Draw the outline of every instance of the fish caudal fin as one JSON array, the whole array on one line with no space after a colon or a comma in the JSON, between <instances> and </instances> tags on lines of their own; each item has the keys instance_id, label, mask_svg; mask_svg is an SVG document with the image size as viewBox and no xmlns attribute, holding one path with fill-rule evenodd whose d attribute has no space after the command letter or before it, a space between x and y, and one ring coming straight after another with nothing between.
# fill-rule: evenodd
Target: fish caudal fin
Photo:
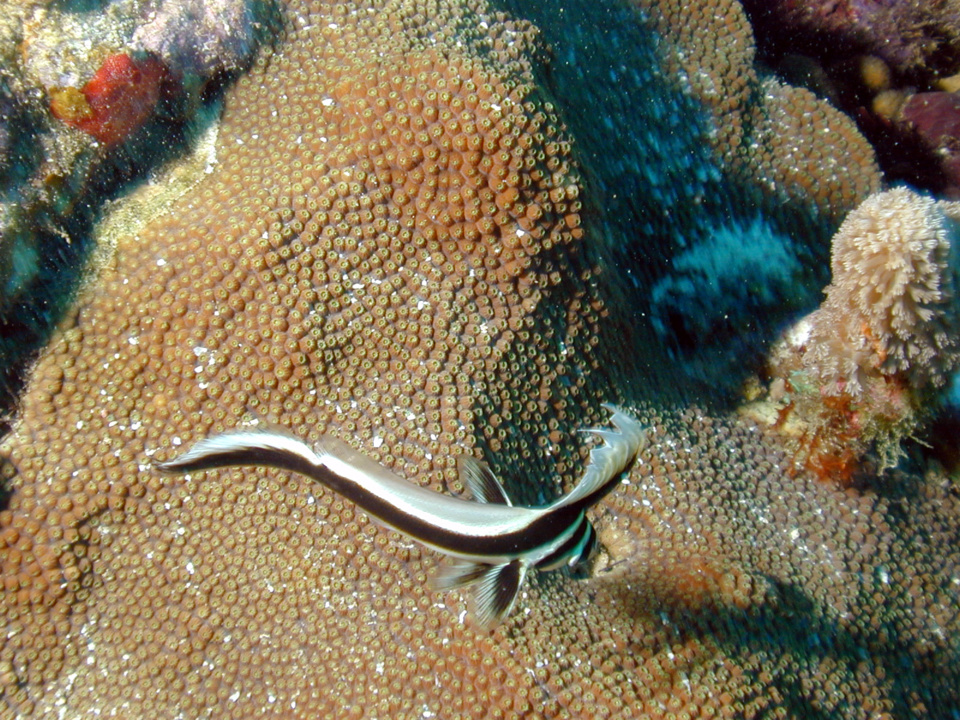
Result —
<instances>
[{"instance_id":1,"label":"fish caudal fin","mask_svg":"<svg viewBox=\"0 0 960 720\"><path fill-rule=\"evenodd\" d=\"M471 592L469 600L470 613L477 625L484 629L491 629L502 622L511 613L527 572L527 565L518 560L499 565L491 565L449 558L438 569L429 582L433 590L447 590L468 587Z\"/></svg>"}]
</instances>

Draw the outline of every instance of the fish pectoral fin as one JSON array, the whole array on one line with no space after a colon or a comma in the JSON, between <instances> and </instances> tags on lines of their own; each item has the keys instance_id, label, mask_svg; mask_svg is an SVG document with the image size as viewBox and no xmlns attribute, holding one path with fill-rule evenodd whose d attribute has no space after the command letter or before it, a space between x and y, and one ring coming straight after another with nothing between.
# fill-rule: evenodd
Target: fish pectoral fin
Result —
<instances>
[{"instance_id":1,"label":"fish pectoral fin","mask_svg":"<svg viewBox=\"0 0 960 720\"><path fill-rule=\"evenodd\" d=\"M519 560L500 565L483 564L452 558L448 558L437 570L430 580L430 587L435 590L447 590L469 587L471 591L469 601L470 613L477 625L484 629L491 629L502 622L511 612L527 572L527 565Z\"/></svg>"},{"instance_id":2,"label":"fish pectoral fin","mask_svg":"<svg viewBox=\"0 0 960 720\"><path fill-rule=\"evenodd\" d=\"M477 625L484 629L491 629L502 622L512 610L527 572L527 566L519 560L514 560L509 563L492 567L473 584L470 599L470 611Z\"/></svg>"},{"instance_id":3,"label":"fish pectoral fin","mask_svg":"<svg viewBox=\"0 0 960 720\"><path fill-rule=\"evenodd\" d=\"M461 480L469 490L474 500L483 503L503 504L509 506L513 506L501 483L486 463L466 455L460 455L457 459L458 473Z\"/></svg>"}]
</instances>

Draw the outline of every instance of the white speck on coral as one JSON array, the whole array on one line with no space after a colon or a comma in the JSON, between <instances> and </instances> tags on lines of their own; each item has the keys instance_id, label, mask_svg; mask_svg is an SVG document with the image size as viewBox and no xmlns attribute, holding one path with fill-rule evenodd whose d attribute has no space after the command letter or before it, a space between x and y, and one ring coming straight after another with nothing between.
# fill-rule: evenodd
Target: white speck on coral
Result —
<instances>
[{"instance_id":1,"label":"white speck on coral","mask_svg":"<svg viewBox=\"0 0 960 720\"><path fill-rule=\"evenodd\" d=\"M158 267L162 267L166 265L166 260L162 258L158 258L160 259L157 259L156 264Z\"/></svg>"},{"instance_id":2,"label":"white speck on coral","mask_svg":"<svg viewBox=\"0 0 960 720\"><path fill-rule=\"evenodd\" d=\"M330 107L334 105L335 105L335 100L331 99L333 98L326 97L321 100L321 105L325 107Z\"/></svg>"}]
</instances>

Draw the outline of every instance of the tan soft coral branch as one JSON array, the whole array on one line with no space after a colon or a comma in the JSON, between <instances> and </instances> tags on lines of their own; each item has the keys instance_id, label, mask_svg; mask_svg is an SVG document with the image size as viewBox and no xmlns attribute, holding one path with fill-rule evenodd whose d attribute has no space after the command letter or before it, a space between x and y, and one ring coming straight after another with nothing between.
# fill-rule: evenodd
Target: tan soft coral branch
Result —
<instances>
[{"instance_id":1,"label":"tan soft coral branch","mask_svg":"<svg viewBox=\"0 0 960 720\"><path fill-rule=\"evenodd\" d=\"M957 296L957 247L960 240L960 203L937 201L903 188L872 195L847 217L832 241L832 278L823 305L787 331L771 355L771 386L787 404L789 419L799 423L816 467L836 468L829 456L841 454L853 461L876 441L885 465L895 464L901 438L913 432L928 408L932 395L945 384L960 364L960 303Z\"/></svg>"}]
</instances>

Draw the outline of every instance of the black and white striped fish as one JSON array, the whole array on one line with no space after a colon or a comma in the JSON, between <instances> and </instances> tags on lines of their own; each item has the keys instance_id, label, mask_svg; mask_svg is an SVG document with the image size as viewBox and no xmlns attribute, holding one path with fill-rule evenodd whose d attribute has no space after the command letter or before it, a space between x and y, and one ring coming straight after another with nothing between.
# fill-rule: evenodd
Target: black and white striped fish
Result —
<instances>
[{"instance_id":1,"label":"black and white striped fish","mask_svg":"<svg viewBox=\"0 0 960 720\"><path fill-rule=\"evenodd\" d=\"M315 449L281 428L233 431L201 441L175 460L157 465L164 472L188 472L228 466L273 467L302 474L343 495L383 524L449 557L430 583L437 590L472 587L471 612L480 626L493 627L509 615L529 568L550 569L575 565L589 557L596 541L596 532L584 512L610 492L632 463L643 444L644 432L636 420L619 408L607 405L615 430L587 429L605 442L591 450L588 467L576 487L550 505L535 507L514 506L496 476L485 463L463 455L457 460L461 478L472 494L472 500L437 493L405 480L338 439L325 435Z\"/></svg>"}]
</instances>

